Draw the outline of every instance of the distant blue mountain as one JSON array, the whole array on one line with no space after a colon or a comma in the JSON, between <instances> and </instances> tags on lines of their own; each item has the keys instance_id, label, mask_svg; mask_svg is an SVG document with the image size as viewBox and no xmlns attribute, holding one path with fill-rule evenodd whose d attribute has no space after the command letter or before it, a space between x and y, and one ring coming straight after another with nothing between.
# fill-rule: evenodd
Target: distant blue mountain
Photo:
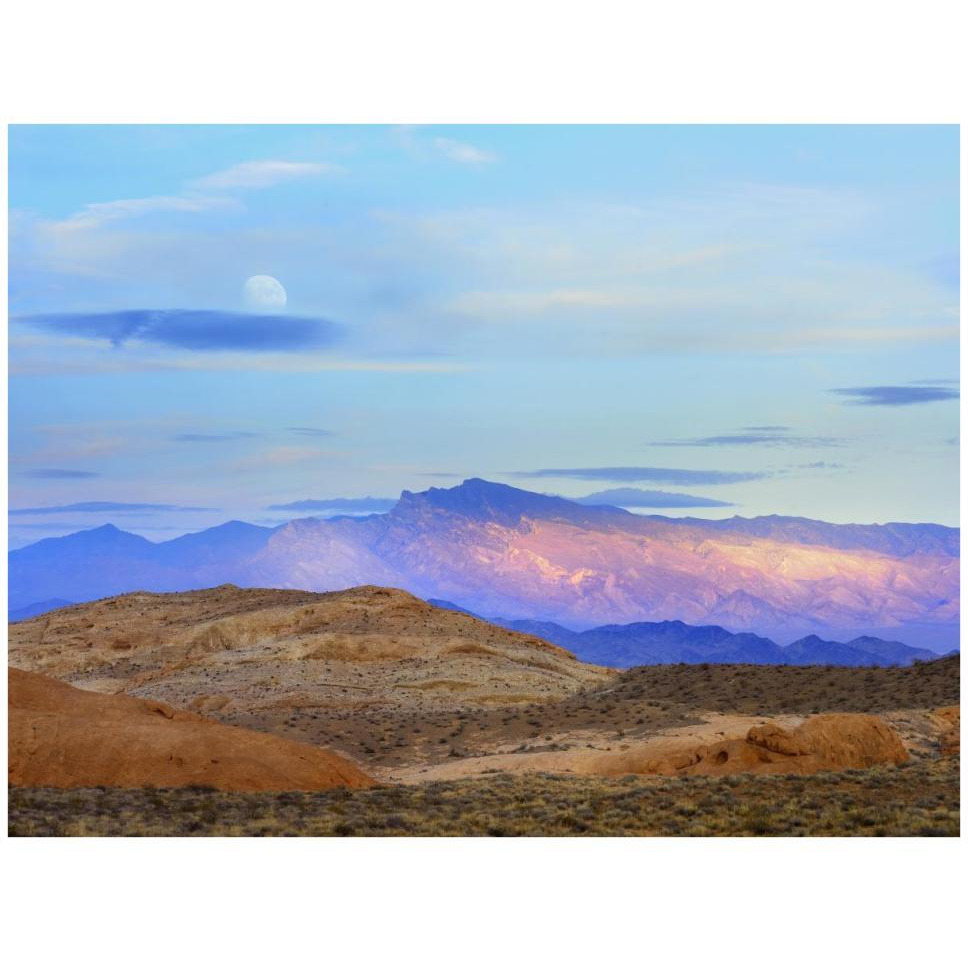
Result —
<instances>
[{"instance_id":1,"label":"distant blue mountain","mask_svg":"<svg viewBox=\"0 0 968 968\"><path fill-rule=\"evenodd\" d=\"M195 569L207 562L223 562L226 557L243 557L247 558L263 548L274 529L262 527L239 521L230 521L221 525L198 532L190 533L157 545L157 561Z\"/></svg>"},{"instance_id":2,"label":"distant blue mountain","mask_svg":"<svg viewBox=\"0 0 968 968\"><path fill-rule=\"evenodd\" d=\"M677 621L649 622L602 626L583 631L575 631L551 621L495 619L486 619L505 628L536 636L567 649L586 662L617 668L626 668L639 665L712 662L731 663L806 665L826 664L852 666L906 665L918 660L927 661L941 657L934 652L868 636L859 637L847 643L828 641L812 634L784 647L767 638L750 633L732 633L719 626L693 626ZM430 603L440 607L475 614L449 601L434 599Z\"/></svg>"},{"instance_id":3,"label":"distant blue mountain","mask_svg":"<svg viewBox=\"0 0 968 968\"><path fill-rule=\"evenodd\" d=\"M19 608L8 611L8 622L15 622L25 620L75 603L60 599L45 600L47 601L35 602Z\"/></svg>"},{"instance_id":4,"label":"distant blue mountain","mask_svg":"<svg viewBox=\"0 0 968 968\"><path fill-rule=\"evenodd\" d=\"M472 521L491 522L508 526L515 526L524 518L566 522L577 525L600 524L612 520L634 522L637 516L621 508L608 505L586 506L565 498L533 492L472 477L455 488L430 488L426 491L417 493L404 490L394 510L395 515L406 515L412 510L435 508L455 514Z\"/></svg>"},{"instance_id":5,"label":"distant blue mountain","mask_svg":"<svg viewBox=\"0 0 968 968\"><path fill-rule=\"evenodd\" d=\"M47 538L9 554L9 601L13 611L52 599L81 602L137 590L158 591L180 591L232 582L244 584L248 562L266 543L274 530L236 521L160 543L123 531L110 524L58 538Z\"/></svg>"}]
</instances>

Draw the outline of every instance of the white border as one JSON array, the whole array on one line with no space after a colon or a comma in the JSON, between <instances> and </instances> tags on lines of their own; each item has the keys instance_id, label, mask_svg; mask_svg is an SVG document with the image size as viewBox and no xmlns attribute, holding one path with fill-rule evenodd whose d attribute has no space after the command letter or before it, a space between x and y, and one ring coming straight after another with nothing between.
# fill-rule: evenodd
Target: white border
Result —
<instances>
[{"instance_id":1,"label":"white border","mask_svg":"<svg viewBox=\"0 0 968 968\"><path fill-rule=\"evenodd\" d=\"M212 841L5 842L2 869L7 954L13 964L249 965L303 959L354 964L591 964L751 965L903 965L947 963L960 947L965 852L960 841L420 841ZM5 12L2 115L4 122L818 122L961 122L964 116L965 32L952 2L828 2L553 3L549 2L388 2L255 4L174 0L161 4L35 2Z\"/></svg>"}]
</instances>

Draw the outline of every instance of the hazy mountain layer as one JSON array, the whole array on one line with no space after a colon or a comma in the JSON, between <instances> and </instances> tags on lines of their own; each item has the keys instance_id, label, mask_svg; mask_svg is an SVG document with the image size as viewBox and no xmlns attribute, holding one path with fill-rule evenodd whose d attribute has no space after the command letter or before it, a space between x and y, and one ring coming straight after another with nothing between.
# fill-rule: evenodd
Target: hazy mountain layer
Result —
<instances>
[{"instance_id":1,"label":"hazy mountain layer","mask_svg":"<svg viewBox=\"0 0 968 968\"><path fill-rule=\"evenodd\" d=\"M781 647L769 639L750 633L731 633L720 626L690 626L680 622L640 623L606 626L576 632L555 624L525 620L511 621L496 619L496 624L538 636L567 648L584 661L620 668L670 663L699 663L703 662L802 665L821 665L826 664L850 666L906 665L916 660L931 660L939 657L936 653L870 637L859 637L847 643L828 641L814 635L807 636L787 646Z\"/></svg>"},{"instance_id":2,"label":"hazy mountain layer","mask_svg":"<svg viewBox=\"0 0 968 968\"><path fill-rule=\"evenodd\" d=\"M804 519L775 517L713 521L635 515L617 508L592 506L474 479L453 488L404 493L391 512L360 518L300 519L273 530L235 522L158 545L110 526L42 542L10 553L10 600L13 608L48 599L85 600L133 590L182 590L231 581L237 584L327 591L366 583L401 587L419 596L455 600L482 614L549 620L580 626L677 619L692 624L720 624L734 630L902 627L906 623L946 626L957 622L959 611L958 530L931 524L837 525Z\"/></svg>"}]
</instances>

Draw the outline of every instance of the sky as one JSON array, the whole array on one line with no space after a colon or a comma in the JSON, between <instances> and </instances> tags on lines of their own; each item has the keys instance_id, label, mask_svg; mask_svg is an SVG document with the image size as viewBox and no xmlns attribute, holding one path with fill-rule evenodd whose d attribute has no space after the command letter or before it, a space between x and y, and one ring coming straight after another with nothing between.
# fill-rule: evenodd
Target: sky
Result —
<instances>
[{"instance_id":1,"label":"sky","mask_svg":"<svg viewBox=\"0 0 968 968\"><path fill-rule=\"evenodd\" d=\"M399 493L481 477L543 492L607 500L609 490L640 513L704 516L788 514L841 522L928 521L958 525L959 156L956 126L67 126L10 127L10 546L110 523L160 541L233 518L271 525L301 515L384 510Z\"/></svg>"}]
</instances>

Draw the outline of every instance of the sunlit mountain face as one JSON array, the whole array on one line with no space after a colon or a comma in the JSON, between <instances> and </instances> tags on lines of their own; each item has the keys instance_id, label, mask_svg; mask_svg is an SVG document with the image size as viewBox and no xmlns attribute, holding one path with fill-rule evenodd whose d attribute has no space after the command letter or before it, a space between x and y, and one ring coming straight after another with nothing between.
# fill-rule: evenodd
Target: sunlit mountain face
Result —
<instances>
[{"instance_id":1,"label":"sunlit mountain face","mask_svg":"<svg viewBox=\"0 0 968 968\"><path fill-rule=\"evenodd\" d=\"M41 542L10 553L10 597L13 610L50 600L77 602L134 590L179 591L229 582L242 585L327 591L366 583L400 587L422 597L448 600L486 616L553 621L575 629L607 624L676 620L695 625L720 625L732 631L766 632L782 627L790 631L895 629L902 642L904 628L951 630L959 616L959 530L932 524L839 525L799 518L771 517L707 520L636 515L615 507L591 506L472 478L457 487L404 494L389 513L331 519L302 518L272 529L236 522L158 544L109 526Z\"/></svg>"}]
</instances>

